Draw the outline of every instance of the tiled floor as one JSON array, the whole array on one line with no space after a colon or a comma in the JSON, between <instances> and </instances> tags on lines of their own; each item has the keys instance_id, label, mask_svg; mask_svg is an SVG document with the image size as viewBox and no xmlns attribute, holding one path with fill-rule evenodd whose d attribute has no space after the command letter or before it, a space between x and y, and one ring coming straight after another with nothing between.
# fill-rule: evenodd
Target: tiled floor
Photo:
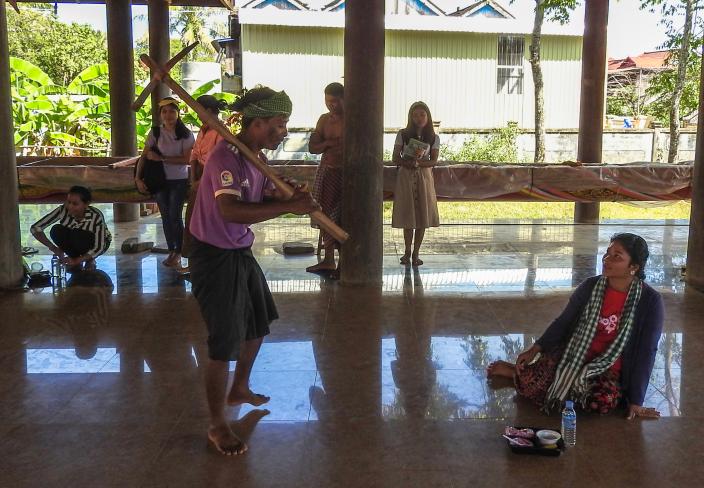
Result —
<instances>
[{"instance_id":1,"label":"tiled floor","mask_svg":"<svg viewBox=\"0 0 704 488\"><path fill-rule=\"evenodd\" d=\"M0 487L94 486L383 487L566 486L700 486L704 468L704 393L704 295L684 286L679 273L685 260L687 227L678 223L587 226L540 224L448 226L428 232L423 265L416 273L397 264L402 235L386 227L384 282L380 289L347 288L304 272L314 257L284 257L280 251L282 241L316 238L304 221L283 219L257 228L255 252L274 293L280 315L264 345L253 374L253 389L272 395L266 410L242 408L230 411L235 431L247 438L250 449L243 457L226 458L206 447L207 410L199 365L205 360L204 329L187 281L160 265L159 254L120 255L119 244L130 235L155 240L160 234L157 218L117 226L112 250L97 263L103 271L83 287L76 278L61 290L46 289L0 296ZM559 415L545 416L507 390L494 390L486 384L484 367L495 358L514 358L560 312L575 284L599 271L599 257L615 231L637 231L650 243L652 256L647 280L664 294L667 320L646 402L663 412L659 421L627 421L619 414L603 417L579 414L577 447L556 458L512 455L499 435L505 425L559 426ZM30 260L48 265L49 256L42 254ZM30 225L34 215L24 211L23 227Z\"/></svg>"}]
</instances>

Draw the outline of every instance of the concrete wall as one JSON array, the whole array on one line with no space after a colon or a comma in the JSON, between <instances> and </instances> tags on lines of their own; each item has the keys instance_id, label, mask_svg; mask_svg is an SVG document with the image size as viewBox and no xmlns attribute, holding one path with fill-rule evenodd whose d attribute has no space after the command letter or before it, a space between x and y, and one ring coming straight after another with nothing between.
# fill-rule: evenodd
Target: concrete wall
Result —
<instances>
[{"instance_id":1,"label":"concrete wall","mask_svg":"<svg viewBox=\"0 0 704 488\"><path fill-rule=\"evenodd\" d=\"M641 161L666 161L669 142L669 135L664 128L657 130L611 130L604 133L603 146L603 162L614 164ZM578 134L576 130L561 130L559 131L548 131L546 138L546 162L559 162L576 159ZM320 157L306 153L309 135L309 131L292 131L282 146L271 155L273 159L318 159ZM694 129L686 129L680 134L679 161L694 160L696 133ZM490 131L459 131L448 133L440 130L441 143L456 148L473 135L486 136ZM533 161L534 137L532 133L524 132L519 135L517 143L522 161ZM384 137L384 151L391 151L396 137L396 132L385 132Z\"/></svg>"}]
</instances>

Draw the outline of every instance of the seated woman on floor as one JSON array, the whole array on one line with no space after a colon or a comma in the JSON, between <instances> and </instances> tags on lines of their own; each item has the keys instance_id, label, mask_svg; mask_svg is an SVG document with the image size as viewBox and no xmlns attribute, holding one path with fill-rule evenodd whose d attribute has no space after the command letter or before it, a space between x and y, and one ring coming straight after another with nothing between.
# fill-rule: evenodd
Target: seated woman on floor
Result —
<instances>
[{"instance_id":1,"label":"seated woman on floor","mask_svg":"<svg viewBox=\"0 0 704 488\"><path fill-rule=\"evenodd\" d=\"M516 364L500 361L490 364L486 373L490 379L503 377L513 379L518 394L531 400L547 412L567 399L573 399L586 410L607 414L620 403L628 407L628 418L643 417L657 418L661 414L654 409L642 407L663 326L664 309L661 295L644 282L644 270L649 255L647 243L639 236L628 233L614 235L603 258L603 274L587 279L575 290L562 314L553 322L533 346L519 355Z\"/></svg>"},{"instance_id":2,"label":"seated woman on floor","mask_svg":"<svg viewBox=\"0 0 704 488\"><path fill-rule=\"evenodd\" d=\"M85 266L85 269L95 269L95 259L107 251L111 242L111 235L105 223L104 217L100 210L90 205L92 198L90 190L81 186L72 186L68 193L66 202L36 222L31 228L32 235L45 246L65 264L69 266L69 271L75 271ZM56 222L50 231L51 241L45 234L44 229Z\"/></svg>"}]
</instances>

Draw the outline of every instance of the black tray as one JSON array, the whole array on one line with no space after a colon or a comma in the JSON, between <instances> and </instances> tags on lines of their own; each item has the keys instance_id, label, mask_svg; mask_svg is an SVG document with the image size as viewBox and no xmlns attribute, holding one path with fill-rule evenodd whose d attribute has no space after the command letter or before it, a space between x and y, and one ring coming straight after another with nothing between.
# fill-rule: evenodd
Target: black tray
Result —
<instances>
[{"instance_id":1,"label":"black tray","mask_svg":"<svg viewBox=\"0 0 704 488\"><path fill-rule=\"evenodd\" d=\"M565 449L564 441L561 437L557 442L557 448L546 448L539 444L539 440L536 435L535 437L529 440L533 442L533 446L517 446L512 444L506 439L507 444L513 453L518 454L526 454L547 456L554 457L560 456ZM513 426L517 429L530 429L537 433L540 430L552 430L556 431L558 430L545 427L521 426Z\"/></svg>"}]
</instances>

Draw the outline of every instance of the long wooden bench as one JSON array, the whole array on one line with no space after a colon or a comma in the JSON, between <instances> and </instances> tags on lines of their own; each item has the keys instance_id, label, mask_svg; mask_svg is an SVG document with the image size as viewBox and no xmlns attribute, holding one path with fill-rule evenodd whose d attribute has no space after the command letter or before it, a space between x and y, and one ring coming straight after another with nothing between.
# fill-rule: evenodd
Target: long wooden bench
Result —
<instances>
[{"instance_id":1,"label":"long wooden bench","mask_svg":"<svg viewBox=\"0 0 704 488\"><path fill-rule=\"evenodd\" d=\"M622 201L662 201L691 199L692 162L673 165L650 163L638 163L611 165L576 165L561 164L539 165L471 162L460 164L443 163L432 169L439 201L548 201L571 202ZM137 192L133 180L134 168L137 158L85 157L18 157L19 202L23 203L62 202L66 191L72 185L83 185L91 188L96 202L133 203L150 201L150 198ZM317 165L314 161L270 161L281 175L307 182L312 186ZM398 169L387 162L384 166L384 199L392 199Z\"/></svg>"}]
</instances>

